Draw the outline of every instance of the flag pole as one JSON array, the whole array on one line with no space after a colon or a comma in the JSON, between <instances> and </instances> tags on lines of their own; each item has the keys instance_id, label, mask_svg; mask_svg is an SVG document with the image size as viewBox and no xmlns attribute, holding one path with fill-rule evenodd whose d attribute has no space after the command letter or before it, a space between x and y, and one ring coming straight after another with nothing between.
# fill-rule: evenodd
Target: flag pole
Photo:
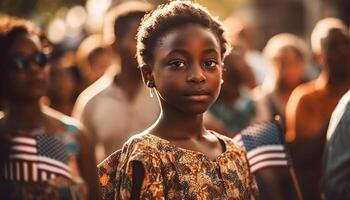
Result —
<instances>
[{"instance_id":1,"label":"flag pole","mask_svg":"<svg viewBox=\"0 0 350 200\"><path fill-rule=\"evenodd\" d=\"M298 181L296 175L295 170L292 163L292 161L290 158L290 163L289 170L288 170L291 176L293 184L294 187L297 195L297 199L299 200L303 200L303 198ZM278 115L276 115L275 118L275 122L278 126L280 129L281 133L283 133L285 132L282 121L281 117ZM284 137L284 134L279 136L281 137L281 140L287 147ZM289 155L290 155L288 148L286 150Z\"/></svg>"},{"instance_id":2,"label":"flag pole","mask_svg":"<svg viewBox=\"0 0 350 200\"><path fill-rule=\"evenodd\" d=\"M291 176L293 183L293 184L295 188L298 200L303 200L302 194L300 188L300 187L297 180L294 168L292 167L294 166L290 166L289 168L289 172Z\"/></svg>"}]
</instances>

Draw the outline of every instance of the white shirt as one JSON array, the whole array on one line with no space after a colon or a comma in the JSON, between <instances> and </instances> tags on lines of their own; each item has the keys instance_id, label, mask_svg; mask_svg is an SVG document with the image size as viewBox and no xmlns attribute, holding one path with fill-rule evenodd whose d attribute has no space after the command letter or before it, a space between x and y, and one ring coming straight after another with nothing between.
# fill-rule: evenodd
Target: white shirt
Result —
<instances>
[{"instance_id":1,"label":"white shirt","mask_svg":"<svg viewBox=\"0 0 350 200\"><path fill-rule=\"evenodd\" d=\"M96 156L98 163L115 151L121 148L123 144L127 141L129 137L147 128L155 122L159 115L160 111L160 107L156 97L151 98L148 90L146 86L142 85L139 90L133 101L129 101L123 91L113 81L113 77L103 76L83 92L79 97L77 101L73 112L73 116L80 120L97 144L96 152Z\"/></svg>"}]
</instances>

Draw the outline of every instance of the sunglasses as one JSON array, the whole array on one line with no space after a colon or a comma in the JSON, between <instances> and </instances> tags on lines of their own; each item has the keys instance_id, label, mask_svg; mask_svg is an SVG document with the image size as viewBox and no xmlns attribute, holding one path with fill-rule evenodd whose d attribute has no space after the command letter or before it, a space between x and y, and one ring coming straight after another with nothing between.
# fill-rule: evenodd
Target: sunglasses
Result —
<instances>
[{"instance_id":1,"label":"sunglasses","mask_svg":"<svg viewBox=\"0 0 350 200\"><path fill-rule=\"evenodd\" d=\"M17 55L10 57L8 64L9 68L14 71L23 71L28 69L29 67L29 63L32 62L33 62L41 69L45 68L49 62L48 55L41 52L37 52L32 55L28 57Z\"/></svg>"}]
</instances>

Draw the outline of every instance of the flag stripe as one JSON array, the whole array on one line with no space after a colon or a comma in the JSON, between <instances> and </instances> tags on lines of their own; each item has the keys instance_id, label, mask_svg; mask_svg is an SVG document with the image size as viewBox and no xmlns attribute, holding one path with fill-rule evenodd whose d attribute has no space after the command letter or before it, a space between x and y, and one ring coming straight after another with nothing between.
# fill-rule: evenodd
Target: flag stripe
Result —
<instances>
[{"instance_id":1,"label":"flag stripe","mask_svg":"<svg viewBox=\"0 0 350 200\"><path fill-rule=\"evenodd\" d=\"M26 137L12 137L10 141L17 143L21 143L31 145L36 145L36 140L34 138Z\"/></svg>"},{"instance_id":2,"label":"flag stripe","mask_svg":"<svg viewBox=\"0 0 350 200\"><path fill-rule=\"evenodd\" d=\"M269 161L260 162L252 166L250 166L251 173L253 173L258 170L265 167L272 166L284 166L288 165L288 162L285 160L267 160Z\"/></svg>"},{"instance_id":3,"label":"flag stripe","mask_svg":"<svg viewBox=\"0 0 350 200\"><path fill-rule=\"evenodd\" d=\"M46 181L47 179L47 173L45 171L41 171L41 180Z\"/></svg>"},{"instance_id":4,"label":"flag stripe","mask_svg":"<svg viewBox=\"0 0 350 200\"><path fill-rule=\"evenodd\" d=\"M13 159L17 159L31 161L38 161L49 164L54 165L55 165L62 168L68 172L70 172L70 170L68 166L60 162L50 158L39 156L34 155L20 154L13 154L9 156L11 157L9 158Z\"/></svg>"},{"instance_id":5,"label":"flag stripe","mask_svg":"<svg viewBox=\"0 0 350 200\"><path fill-rule=\"evenodd\" d=\"M285 153L266 153L268 154L263 154L250 159L249 161L250 165L253 165L258 162L269 159L285 159L286 157Z\"/></svg>"},{"instance_id":6,"label":"flag stripe","mask_svg":"<svg viewBox=\"0 0 350 200\"><path fill-rule=\"evenodd\" d=\"M32 165L32 180L35 182L39 181L38 180L38 176L37 165L38 164L34 163Z\"/></svg>"},{"instance_id":7,"label":"flag stripe","mask_svg":"<svg viewBox=\"0 0 350 200\"><path fill-rule=\"evenodd\" d=\"M264 145L266 146L259 147L255 149L254 149L247 153L247 158L249 159L255 156L256 155L266 151L284 151L284 147L281 145Z\"/></svg>"},{"instance_id":8,"label":"flag stripe","mask_svg":"<svg viewBox=\"0 0 350 200\"><path fill-rule=\"evenodd\" d=\"M30 153L37 153L37 149L35 147L20 145L15 145L17 146L13 146L12 145L11 150L16 151Z\"/></svg>"},{"instance_id":9,"label":"flag stripe","mask_svg":"<svg viewBox=\"0 0 350 200\"><path fill-rule=\"evenodd\" d=\"M71 178L71 175L64 170L63 170L59 168L48 165L47 164L39 163L38 166L39 169L46 170L52 172L54 172L58 174L62 175L66 177Z\"/></svg>"},{"instance_id":10,"label":"flag stripe","mask_svg":"<svg viewBox=\"0 0 350 200\"><path fill-rule=\"evenodd\" d=\"M27 162L23 162L23 175L24 181L28 181L28 166Z\"/></svg>"}]
</instances>

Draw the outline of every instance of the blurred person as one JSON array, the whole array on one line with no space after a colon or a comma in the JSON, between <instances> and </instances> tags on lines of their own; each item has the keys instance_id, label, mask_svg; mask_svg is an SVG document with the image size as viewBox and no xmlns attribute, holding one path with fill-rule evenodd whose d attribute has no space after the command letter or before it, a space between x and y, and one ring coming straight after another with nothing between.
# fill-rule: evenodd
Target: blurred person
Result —
<instances>
[{"instance_id":1,"label":"blurred person","mask_svg":"<svg viewBox=\"0 0 350 200\"><path fill-rule=\"evenodd\" d=\"M258 35L255 25L247 20L242 19L232 15L226 19L224 23L228 30L228 34L230 39L232 43L238 45L243 52L244 58L249 65L253 70L258 85L262 84L268 72L268 62L262 54L256 47L256 43Z\"/></svg>"},{"instance_id":2,"label":"blurred person","mask_svg":"<svg viewBox=\"0 0 350 200\"><path fill-rule=\"evenodd\" d=\"M274 121L278 117L284 129L285 123L285 111L287 102L292 91L300 84L304 82L305 76L305 65L307 50L305 42L297 36L289 33L282 33L274 36L268 41L263 51L263 54L269 62L269 71L262 85L254 90L254 98L256 102L257 114L255 121L262 122ZM258 185L261 182L267 186L262 189L260 194L262 199L295 199L295 190L291 181L289 172L282 168L277 168L272 170L266 170L260 173L257 177Z\"/></svg>"},{"instance_id":3,"label":"blurred person","mask_svg":"<svg viewBox=\"0 0 350 200\"><path fill-rule=\"evenodd\" d=\"M111 32L115 35L115 39L111 46L116 56L120 56L120 72L113 77L111 77L107 74L98 80L81 94L78 99L73 112L73 116L80 120L90 133L96 143L96 150L98 161L102 161L105 157L117 149L121 148L123 143L133 134L144 129L150 125L157 119L160 109L156 98L151 98L148 90L142 83L142 79L135 56L136 50L136 35L137 29L144 14L152 9L151 5L145 2L131 1L118 5L115 9L111 10L107 16L106 29L113 28ZM105 34L111 34L107 30ZM112 20L112 23L107 23Z\"/></svg>"},{"instance_id":4,"label":"blurred person","mask_svg":"<svg viewBox=\"0 0 350 200\"><path fill-rule=\"evenodd\" d=\"M250 173L247 159L244 150L234 144L233 140L218 133L205 129L203 122L203 114L216 99L220 91L223 65L222 61L230 50L221 22L212 16L205 8L191 1L173 1L160 6L144 18L137 34L137 56L144 80L148 87L155 91L159 100L162 111L157 121L147 129L133 136L118 150L99 165L100 184L103 192L103 199L188 199L196 200L209 199L257 199L257 188L254 176Z\"/></svg>"},{"instance_id":5,"label":"blurred person","mask_svg":"<svg viewBox=\"0 0 350 200\"><path fill-rule=\"evenodd\" d=\"M281 117L283 124L285 124L285 111L287 102L293 90L305 80L305 64L307 49L305 42L300 38L295 35L288 33L282 33L274 36L268 41L266 46L263 51L263 55L266 57L270 64L269 65L270 69L262 85L257 88L254 93L257 102L258 112L257 121L272 121L277 116Z\"/></svg>"},{"instance_id":6,"label":"blurred person","mask_svg":"<svg viewBox=\"0 0 350 200\"><path fill-rule=\"evenodd\" d=\"M49 82L50 69L45 49L40 39L39 34L27 20L11 19L0 31L0 80L4 87L5 109L4 115L0 119L0 199L99 199L99 194L97 184L96 164L89 140L72 118L40 104L40 99L46 94Z\"/></svg>"},{"instance_id":7,"label":"blurred person","mask_svg":"<svg viewBox=\"0 0 350 200\"><path fill-rule=\"evenodd\" d=\"M65 52L63 55L57 58L52 62L52 66L50 76L50 82L48 91L49 105L53 108L67 115L71 115L73 108L75 102L81 90L83 84L82 81L82 77L80 73L79 68L75 65L64 66L62 63L65 58Z\"/></svg>"},{"instance_id":8,"label":"blurred person","mask_svg":"<svg viewBox=\"0 0 350 200\"><path fill-rule=\"evenodd\" d=\"M350 170L349 166L350 162L350 89L341 99L338 104L332 115L328 129L327 134L327 142L325 148L323 159L322 176L322 192L325 200L345 200L350 199Z\"/></svg>"},{"instance_id":9,"label":"blurred person","mask_svg":"<svg viewBox=\"0 0 350 200\"><path fill-rule=\"evenodd\" d=\"M86 87L90 85L98 79L104 74L108 67L110 67L112 63L110 52L104 45L103 38L103 34L95 34L89 36L82 41L78 48L76 56L77 58L77 62L82 73L85 79L85 85Z\"/></svg>"},{"instance_id":10,"label":"blurred person","mask_svg":"<svg viewBox=\"0 0 350 200\"><path fill-rule=\"evenodd\" d=\"M340 99L350 87L350 45L348 28L341 20L334 18L326 18L317 23L311 35L311 44L315 59L319 63L322 68L321 74L316 80L300 85L293 91L287 104L286 117L287 129L286 140L291 142L291 151L296 169L297 175L300 181L301 189L305 199L320 199L320 190L319 190L321 171L321 160L325 142L327 129L332 112Z\"/></svg>"},{"instance_id":11,"label":"blurred person","mask_svg":"<svg viewBox=\"0 0 350 200\"><path fill-rule=\"evenodd\" d=\"M206 128L217 131L231 137L251 123L256 114L256 109L255 104L250 94L250 87L255 86L255 78L253 73L241 54L237 51L233 51L224 59L223 83L220 94L217 100L209 109L204 118Z\"/></svg>"}]
</instances>

